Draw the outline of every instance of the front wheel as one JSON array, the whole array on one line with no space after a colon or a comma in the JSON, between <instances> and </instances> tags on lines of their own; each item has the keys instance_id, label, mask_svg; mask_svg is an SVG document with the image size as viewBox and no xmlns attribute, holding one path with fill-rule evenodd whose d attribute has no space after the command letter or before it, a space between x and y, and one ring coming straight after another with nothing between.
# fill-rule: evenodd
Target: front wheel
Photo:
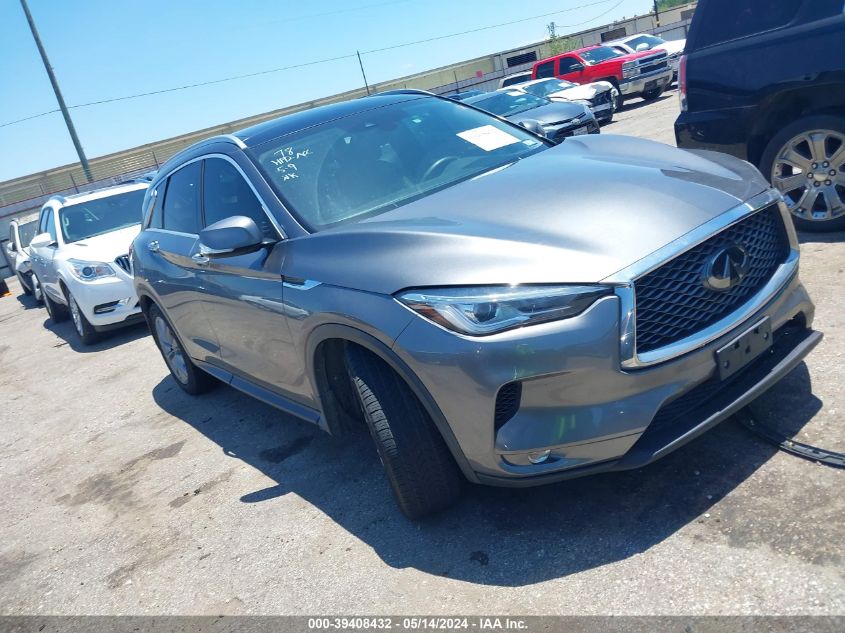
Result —
<instances>
[{"instance_id":1,"label":"front wheel","mask_svg":"<svg viewBox=\"0 0 845 633\"><path fill-rule=\"evenodd\" d=\"M442 437L422 405L402 378L380 359L362 348L351 346L347 352L347 363L351 380L359 399L363 414L397 502L402 512L409 518L416 519L445 509L460 497L463 477Z\"/></svg>"},{"instance_id":2,"label":"front wheel","mask_svg":"<svg viewBox=\"0 0 845 633\"><path fill-rule=\"evenodd\" d=\"M192 395L198 395L209 391L219 384L216 379L196 366L185 351L180 341L166 318L158 307L154 305L149 308L147 317L154 340L160 351L171 374L179 386L186 392Z\"/></svg>"},{"instance_id":3,"label":"front wheel","mask_svg":"<svg viewBox=\"0 0 845 633\"><path fill-rule=\"evenodd\" d=\"M80 340L83 345L90 345L98 341L100 337L99 335L81 310L76 300L70 292L67 292L66 295L72 320Z\"/></svg>"},{"instance_id":4,"label":"front wheel","mask_svg":"<svg viewBox=\"0 0 845 633\"><path fill-rule=\"evenodd\" d=\"M815 115L803 118L784 128L771 139L763 153L760 163L760 170L783 195L797 228L808 231L834 231L845 230L845 118L829 115Z\"/></svg>"},{"instance_id":5,"label":"front wheel","mask_svg":"<svg viewBox=\"0 0 845 633\"><path fill-rule=\"evenodd\" d=\"M33 277L31 273L28 274L29 283L26 279L27 275L23 275L17 272L18 280L25 295L30 296L34 293L31 286Z\"/></svg>"},{"instance_id":6,"label":"front wheel","mask_svg":"<svg viewBox=\"0 0 845 633\"><path fill-rule=\"evenodd\" d=\"M664 90L663 88L657 88L643 92L641 96L644 101L653 101L660 97L663 94Z\"/></svg>"}]
</instances>

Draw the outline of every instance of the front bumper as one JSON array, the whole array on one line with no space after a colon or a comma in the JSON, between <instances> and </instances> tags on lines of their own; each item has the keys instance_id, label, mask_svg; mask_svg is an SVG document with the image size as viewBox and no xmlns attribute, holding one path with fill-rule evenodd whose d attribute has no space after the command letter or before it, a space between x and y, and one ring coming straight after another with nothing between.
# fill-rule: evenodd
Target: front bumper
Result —
<instances>
[{"instance_id":1,"label":"front bumper","mask_svg":"<svg viewBox=\"0 0 845 633\"><path fill-rule=\"evenodd\" d=\"M100 279L90 282L72 281L67 284L84 316L97 331L105 331L137 322L143 319L138 298L131 279L128 275L118 274L114 276Z\"/></svg>"},{"instance_id":2,"label":"front bumper","mask_svg":"<svg viewBox=\"0 0 845 633\"><path fill-rule=\"evenodd\" d=\"M776 296L724 335L701 348L670 361L628 372L621 368L619 333L621 306L617 296L601 299L578 317L481 338L461 337L416 317L397 339L393 349L412 368L439 406L478 482L509 486L529 486L605 471L639 467L676 449L736 411L779 380L808 354L822 336L810 330L815 308L795 275ZM711 383L716 372L715 351L764 317L769 317L773 331L784 333L788 323L790 336L780 336L781 344L737 374L737 381L677 423L653 425L666 417L664 407ZM514 415L495 428L497 397L501 388L517 381L521 387L521 399ZM551 457L543 463L529 464L525 455L549 449Z\"/></svg>"},{"instance_id":3,"label":"front bumper","mask_svg":"<svg viewBox=\"0 0 845 633\"><path fill-rule=\"evenodd\" d=\"M673 76L673 71L671 67L667 67L647 74L642 74L630 79L625 79L619 83L619 89L622 95L639 95L648 90L652 89L651 83L655 89L668 87L672 80Z\"/></svg>"},{"instance_id":4,"label":"front bumper","mask_svg":"<svg viewBox=\"0 0 845 633\"><path fill-rule=\"evenodd\" d=\"M600 133L600 127L595 118L588 118L580 121L574 124L567 124L560 126L544 126L544 131L549 139L555 142L560 142L564 139L574 136L585 134L595 134Z\"/></svg>"}]
</instances>

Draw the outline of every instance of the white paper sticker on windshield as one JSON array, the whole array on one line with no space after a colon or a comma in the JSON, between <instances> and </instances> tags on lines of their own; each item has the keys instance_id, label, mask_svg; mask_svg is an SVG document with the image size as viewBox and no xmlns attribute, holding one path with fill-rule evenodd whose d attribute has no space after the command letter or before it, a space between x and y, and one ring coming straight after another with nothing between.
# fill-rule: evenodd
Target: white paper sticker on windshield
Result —
<instances>
[{"instance_id":1,"label":"white paper sticker on windshield","mask_svg":"<svg viewBox=\"0 0 845 633\"><path fill-rule=\"evenodd\" d=\"M491 125L485 125L480 127L464 131L456 134L461 138L473 144L486 151L490 151L519 142L518 138L502 130Z\"/></svg>"}]
</instances>

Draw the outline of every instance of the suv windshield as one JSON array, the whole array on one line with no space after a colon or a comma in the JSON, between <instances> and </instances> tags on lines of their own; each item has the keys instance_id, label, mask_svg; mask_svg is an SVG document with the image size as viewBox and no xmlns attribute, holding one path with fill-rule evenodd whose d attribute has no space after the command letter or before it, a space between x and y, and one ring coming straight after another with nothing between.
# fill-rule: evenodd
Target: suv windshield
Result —
<instances>
[{"instance_id":1,"label":"suv windshield","mask_svg":"<svg viewBox=\"0 0 845 633\"><path fill-rule=\"evenodd\" d=\"M607 46L601 46L578 53L582 59L591 65L610 59L621 56L623 54Z\"/></svg>"},{"instance_id":2,"label":"suv windshield","mask_svg":"<svg viewBox=\"0 0 845 633\"><path fill-rule=\"evenodd\" d=\"M524 90L540 97L545 97L551 94L571 88L576 85L565 80L550 79L548 80L528 85L523 87Z\"/></svg>"},{"instance_id":3,"label":"suv windshield","mask_svg":"<svg viewBox=\"0 0 845 633\"><path fill-rule=\"evenodd\" d=\"M640 50L650 50L656 46L659 46L665 44L665 40L651 35L640 35L642 36L635 37L629 40L625 41L625 44L636 51L639 45L645 44L647 46Z\"/></svg>"},{"instance_id":4,"label":"suv windshield","mask_svg":"<svg viewBox=\"0 0 845 633\"><path fill-rule=\"evenodd\" d=\"M142 205L146 189L139 189L133 191L73 204L61 208L59 212L59 220L63 238L66 243L71 243L125 228L141 222L142 210Z\"/></svg>"},{"instance_id":5,"label":"suv windshield","mask_svg":"<svg viewBox=\"0 0 845 633\"><path fill-rule=\"evenodd\" d=\"M248 153L289 209L307 229L314 231L378 215L455 184L501 167L549 147L527 131L450 100L423 97L372 109L305 129L257 146Z\"/></svg>"},{"instance_id":6,"label":"suv windshield","mask_svg":"<svg viewBox=\"0 0 845 633\"><path fill-rule=\"evenodd\" d=\"M468 100L467 102L477 107L497 115L505 117L515 115L548 104L548 100L544 99L533 94L529 94L522 92L510 91L508 92L497 92L485 97Z\"/></svg>"},{"instance_id":7,"label":"suv windshield","mask_svg":"<svg viewBox=\"0 0 845 633\"><path fill-rule=\"evenodd\" d=\"M18 225L18 233L21 247L27 248L36 232L38 221L35 220L27 223Z\"/></svg>"}]
</instances>

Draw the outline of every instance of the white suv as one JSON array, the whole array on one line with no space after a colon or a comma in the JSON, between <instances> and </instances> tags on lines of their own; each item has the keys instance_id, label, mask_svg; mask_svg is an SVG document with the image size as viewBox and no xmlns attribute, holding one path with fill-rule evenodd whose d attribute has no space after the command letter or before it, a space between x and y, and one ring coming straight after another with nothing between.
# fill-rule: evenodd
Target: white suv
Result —
<instances>
[{"instance_id":1,"label":"white suv","mask_svg":"<svg viewBox=\"0 0 845 633\"><path fill-rule=\"evenodd\" d=\"M14 220L10 223L9 232L9 240L6 245L6 258L12 270L16 275L25 294L29 295L36 294L35 298L40 301L40 294L32 276L29 249L29 243L34 236L37 224L36 220L26 221Z\"/></svg>"},{"instance_id":2,"label":"white suv","mask_svg":"<svg viewBox=\"0 0 845 633\"><path fill-rule=\"evenodd\" d=\"M98 340L100 333L143 320L134 287L128 254L131 242L139 234L143 199L148 183L134 183L65 197L57 196L47 201L42 208L36 235L30 243L32 270L40 286L49 315L56 322L66 319L69 312L83 345Z\"/></svg>"}]
</instances>

